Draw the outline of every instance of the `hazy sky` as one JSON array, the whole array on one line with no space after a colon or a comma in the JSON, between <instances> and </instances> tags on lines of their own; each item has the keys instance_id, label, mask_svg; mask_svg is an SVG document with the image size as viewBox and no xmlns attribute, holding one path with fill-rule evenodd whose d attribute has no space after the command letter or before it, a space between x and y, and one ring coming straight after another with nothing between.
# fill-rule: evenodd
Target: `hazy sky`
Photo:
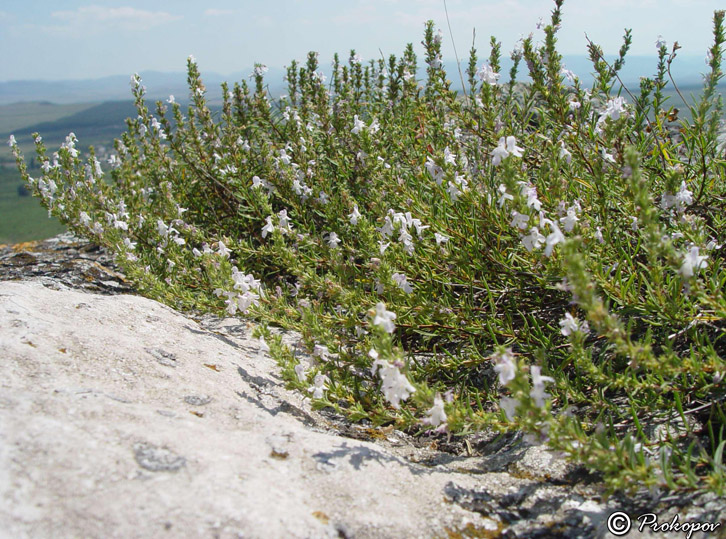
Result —
<instances>
[{"instance_id":1,"label":"hazy sky","mask_svg":"<svg viewBox=\"0 0 726 539\"><path fill-rule=\"evenodd\" d=\"M198 0L26 0L0 3L0 80L93 78L151 70L184 72L187 55L194 54L202 72L230 73L248 68L255 62L281 67L293 59L303 60L310 49L320 52L321 65L328 71L334 51L346 56L352 47L366 60L393 53L399 56L408 41L419 46L425 21L432 18L445 34L444 59L454 58L442 0L270 0L266 1ZM682 54L703 55L711 42L713 10L726 7L721 0L566 0L563 9L563 27L558 37L562 54L585 54L585 34L603 46L606 53L616 53L625 27L633 28L634 40L632 54L655 54L655 41L660 33L669 44L676 40L683 46ZM471 45L472 29L476 29L478 47L484 52L492 34L502 41L508 52L522 34L544 35L535 28L540 17L547 21L554 2L547 0L447 0L450 22L460 58L465 57Z\"/></svg>"}]
</instances>

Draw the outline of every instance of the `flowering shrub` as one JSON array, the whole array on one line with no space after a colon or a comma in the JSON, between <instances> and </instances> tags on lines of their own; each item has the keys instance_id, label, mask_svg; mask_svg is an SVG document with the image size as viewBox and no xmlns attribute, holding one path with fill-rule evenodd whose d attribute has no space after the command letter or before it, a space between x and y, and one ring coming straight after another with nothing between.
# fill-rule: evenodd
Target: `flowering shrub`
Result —
<instances>
[{"instance_id":1,"label":"flowering shrub","mask_svg":"<svg viewBox=\"0 0 726 539\"><path fill-rule=\"evenodd\" d=\"M265 90L263 65L257 65L248 84L225 85L222 112L211 112L196 62L191 56L187 64L191 103L186 111L173 97L149 110L139 77L131 78L137 109L105 170L93 154L82 160L73 135L51 156L36 137L43 177L31 179L12 139L27 186L72 230L110 249L141 292L179 308L255 315L290 384L314 398L316 404L344 411L351 419L452 436L481 428L521 430L601 472L613 488L724 488L726 311L724 258L726 181L720 126L722 107L715 88L722 75L724 11L716 12L703 94L690 108L691 119L678 121L662 95L678 48L659 41L657 75L642 80L636 97L617 78L631 42L627 31L618 58L610 65L597 45L588 46L596 79L590 89L563 66L555 45L563 0L557 0L542 44L525 37L513 53L508 82L501 74L501 47L493 37L486 61L472 48L467 71L468 87L462 95L453 90L441 63L441 35L430 21L425 29L425 80L420 80L412 45L401 56L365 62L352 50L347 62L335 56L330 83L319 69L317 54L287 68L288 95L273 102ZM299 330L310 354L305 361L267 332L264 321ZM515 82L524 65L531 82Z\"/></svg>"}]
</instances>

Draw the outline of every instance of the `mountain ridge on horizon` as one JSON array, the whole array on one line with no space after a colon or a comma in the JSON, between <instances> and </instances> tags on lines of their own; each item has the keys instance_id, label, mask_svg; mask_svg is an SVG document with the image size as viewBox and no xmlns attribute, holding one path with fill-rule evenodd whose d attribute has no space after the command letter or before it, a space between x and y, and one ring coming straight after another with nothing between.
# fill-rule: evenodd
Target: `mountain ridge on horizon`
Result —
<instances>
[{"instance_id":1,"label":"mountain ridge on horizon","mask_svg":"<svg viewBox=\"0 0 726 539\"><path fill-rule=\"evenodd\" d=\"M36 101L49 101L53 103L64 104L87 102L98 102L120 99L131 99L131 92L129 82L131 75L118 74L95 78L50 80L30 79L0 81L0 105ZM179 97L188 95L187 72L147 70L138 73L146 87L148 99L167 98L171 93ZM702 74L707 72L707 66L701 56L678 56L673 64L672 69L676 83L685 87L699 86L702 81ZM654 76L657 60L656 56L634 56L626 57L626 62L620 76L626 84L637 90L637 82L641 76ZM246 71L238 71L225 75L215 72L202 72L202 79L207 87L210 99L221 99L221 82L232 82L249 78L253 68ZM592 80L592 66L588 57L583 55L563 55L563 65L580 76L587 86ZM279 67L271 67L264 77L272 94L284 93L286 85L283 80L286 70ZM455 60L447 60L444 65L456 89L459 77ZM502 69L502 79L506 78L512 61L504 57ZM461 61L463 73L466 63L466 57ZM605 56L610 61L615 56ZM483 63L484 59L480 59L479 64Z\"/></svg>"}]
</instances>

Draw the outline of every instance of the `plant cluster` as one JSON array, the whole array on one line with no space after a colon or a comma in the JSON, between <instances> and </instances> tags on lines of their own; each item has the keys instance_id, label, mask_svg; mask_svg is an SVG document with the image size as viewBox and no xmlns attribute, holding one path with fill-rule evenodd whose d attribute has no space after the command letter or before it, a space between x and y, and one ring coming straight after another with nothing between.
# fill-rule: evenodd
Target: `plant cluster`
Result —
<instances>
[{"instance_id":1,"label":"plant cluster","mask_svg":"<svg viewBox=\"0 0 726 539\"><path fill-rule=\"evenodd\" d=\"M353 420L451 436L486 428L502 431L521 429L601 473L613 488L705 488L724 492L726 308L724 259L726 179L718 83L723 75L724 11L716 11L703 93L690 107L691 120L678 120L663 95L678 48L658 42L658 69L627 102L619 75L632 39L627 30L617 59L610 64L594 42L588 47L595 77L589 89L564 66L556 45L563 0L557 0L542 41L524 37L513 53L508 82L501 77L501 45L493 38L486 60L471 48L464 93L455 91L442 66L441 35L429 21L424 32L425 76L421 80L412 44L402 55L365 62L352 50L346 61L335 56L329 83L314 53L287 68L288 95L273 101L264 87L265 66L258 64L248 82L225 86L222 113L212 114L195 59L187 59L190 105L185 109L172 97L149 110L140 78L131 77L137 110L105 168L92 153L83 160L73 135L51 156L35 135L42 177L31 178L11 138L27 186L69 229L110 249L141 292L179 309L249 314L263 321L261 341L279 361L290 386L309 394L318 406L336 408ZM303 356L268 333L264 321L299 330L308 353ZM516 82L521 70L530 76L527 84Z\"/></svg>"}]
</instances>

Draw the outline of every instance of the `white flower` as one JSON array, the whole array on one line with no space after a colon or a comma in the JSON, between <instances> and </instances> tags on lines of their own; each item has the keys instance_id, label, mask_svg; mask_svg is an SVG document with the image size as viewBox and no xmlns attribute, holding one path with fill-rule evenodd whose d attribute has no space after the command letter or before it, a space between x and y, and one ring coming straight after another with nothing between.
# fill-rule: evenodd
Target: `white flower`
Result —
<instances>
[{"instance_id":1,"label":"white flower","mask_svg":"<svg viewBox=\"0 0 726 539\"><path fill-rule=\"evenodd\" d=\"M690 278L701 269L706 268L708 264L707 260L708 256L704 255L699 255L699 246L691 246L690 248L684 256L682 264L678 272L686 279Z\"/></svg>"},{"instance_id":2,"label":"white flower","mask_svg":"<svg viewBox=\"0 0 726 539\"><path fill-rule=\"evenodd\" d=\"M512 215L512 219L510 223L510 226L525 230L530 217L529 215L520 213L515 210L512 210L511 215Z\"/></svg>"},{"instance_id":3,"label":"white flower","mask_svg":"<svg viewBox=\"0 0 726 539\"><path fill-rule=\"evenodd\" d=\"M516 408L519 404L519 401L517 399L510 397L504 397L500 399L499 407L504 411L507 418L511 421L513 420L516 414Z\"/></svg>"},{"instance_id":4,"label":"white flower","mask_svg":"<svg viewBox=\"0 0 726 539\"><path fill-rule=\"evenodd\" d=\"M313 357L317 357L322 359L326 359L329 352L327 346L316 344L315 343L314 348L312 353Z\"/></svg>"},{"instance_id":5,"label":"white flower","mask_svg":"<svg viewBox=\"0 0 726 539\"><path fill-rule=\"evenodd\" d=\"M661 197L660 208L663 210L667 210L675 205L675 196L668 192L665 192Z\"/></svg>"},{"instance_id":6,"label":"white flower","mask_svg":"<svg viewBox=\"0 0 726 539\"><path fill-rule=\"evenodd\" d=\"M510 154L521 158L523 149L516 145L516 138L513 136L508 136L499 138L498 146L491 152L493 159L492 161L493 165L498 166L503 159L507 158Z\"/></svg>"},{"instance_id":7,"label":"white flower","mask_svg":"<svg viewBox=\"0 0 726 539\"><path fill-rule=\"evenodd\" d=\"M609 100L604 111L603 116L609 116L612 120L617 121L625 112L626 114L625 100L623 97L619 96Z\"/></svg>"},{"instance_id":8,"label":"white flower","mask_svg":"<svg viewBox=\"0 0 726 539\"><path fill-rule=\"evenodd\" d=\"M656 41L655 40L656 49L659 50L667 45L667 43L663 37L662 35L658 35L658 37Z\"/></svg>"},{"instance_id":9,"label":"white flower","mask_svg":"<svg viewBox=\"0 0 726 539\"><path fill-rule=\"evenodd\" d=\"M513 195L507 193L507 190L505 185L501 183L498 189L500 196L498 200L498 207L502 207L504 203L508 200L513 200Z\"/></svg>"},{"instance_id":10,"label":"white flower","mask_svg":"<svg viewBox=\"0 0 726 539\"><path fill-rule=\"evenodd\" d=\"M516 365L513 360L512 349L508 348L505 350L495 353L492 357L496 362L494 368L495 372L497 372L499 376L499 381L502 386L506 386L511 381L515 378L516 369Z\"/></svg>"},{"instance_id":11,"label":"white flower","mask_svg":"<svg viewBox=\"0 0 726 539\"><path fill-rule=\"evenodd\" d=\"M524 150L516 145L516 138L513 136L506 136L506 148L508 152L516 157L522 157L522 151Z\"/></svg>"},{"instance_id":12,"label":"white flower","mask_svg":"<svg viewBox=\"0 0 726 539\"><path fill-rule=\"evenodd\" d=\"M602 244L604 243L604 239L602 234L601 227L597 226L599 227L596 227L595 236L596 240L600 243Z\"/></svg>"},{"instance_id":13,"label":"white flower","mask_svg":"<svg viewBox=\"0 0 726 539\"><path fill-rule=\"evenodd\" d=\"M530 395L534 400L536 405L540 408L544 408L544 401L550 396L544 390L544 382L554 382L553 378L545 376L541 376L541 367L537 366L532 366L530 370L532 378L533 388L530 393Z\"/></svg>"},{"instance_id":14,"label":"white flower","mask_svg":"<svg viewBox=\"0 0 726 539\"><path fill-rule=\"evenodd\" d=\"M218 255L224 258L228 258L231 252L222 241L218 241Z\"/></svg>"},{"instance_id":15,"label":"white flower","mask_svg":"<svg viewBox=\"0 0 726 539\"><path fill-rule=\"evenodd\" d=\"M488 64L483 64L481 68L477 71L477 75L480 80L490 85L494 85L497 84L500 74L494 71L492 67Z\"/></svg>"},{"instance_id":16,"label":"white flower","mask_svg":"<svg viewBox=\"0 0 726 539\"><path fill-rule=\"evenodd\" d=\"M373 320L373 325L378 325L382 327L387 333L392 333L395 329L395 325L392 320L396 319L396 314L390 311L387 311L384 303L380 302L376 306L376 312L375 316Z\"/></svg>"},{"instance_id":17,"label":"white flower","mask_svg":"<svg viewBox=\"0 0 726 539\"><path fill-rule=\"evenodd\" d=\"M322 399L324 396L324 392L326 388L326 383L330 380L327 376L323 374L319 374L315 376L313 386L309 387L308 391L313 393L313 398L318 399Z\"/></svg>"},{"instance_id":18,"label":"white flower","mask_svg":"<svg viewBox=\"0 0 726 539\"><path fill-rule=\"evenodd\" d=\"M449 147L447 146L444 151L444 162L450 164L455 165L456 163L456 155L450 151Z\"/></svg>"},{"instance_id":19,"label":"white flower","mask_svg":"<svg viewBox=\"0 0 726 539\"><path fill-rule=\"evenodd\" d=\"M426 160L425 166L432 178L436 181L437 185L441 185L443 179L444 173L442 168L436 164L430 156Z\"/></svg>"},{"instance_id":20,"label":"white flower","mask_svg":"<svg viewBox=\"0 0 726 539\"><path fill-rule=\"evenodd\" d=\"M377 370L382 382L381 389L386 400L396 409L400 409L400 402L406 400L415 390L404 374L401 373L397 365L381 360L377 360L373 362L373 375Z\"/></svg>"},{"instance_id":21,"label":"white flower","mask_svg":"<svg viewBox=\"0 0 726 539\"><path fill-rule=\"evenodd\" d=\"M354 209L353 210L348 216L350 221L353 226L357 225L359 220L362 216L360 213L357 205L354 205Z\"/></svg>"},{"instance_id":22,"label":"white flower","mask_svg":"<svg viewBox=\"0 0 726 539\"><path fill-rule=\"evenodd\" d=\"M536 188L531 185L524 182L520 182L521 186L521 194L527 198L526 205L538 212L541 208L541 203L538 198Z\"/></svg>"},{"instance_id":23,"label":"white flower","mask_svg":"<svg viewBox=\"0 0 726 539\"><path fill-rule=\"evenodd\" d=\"M304 382L306 378L305 369L303 365L301 364L297 364L294 368L295 374L296 372L297 377L300 382Z\"/></svg>"},{"instance_id":24,"label":"white flower","mask_svg":"<svg viewBox=\"0 0 726 539\"><path fill-rule=\"evenodd\" d=\"M568 336L577 331L581 331L582 333L586 333L589 331L589 327L586 321L581 323L578 319L574 318L569 312L565 314L565 318L560 321L559 324L561 327L561 335Z\"/></svg>"},{"instance_id":25,"label":"white flower","mask_svg":"<svg viewBox=\"0 0 726 539\"><path fill-rule=\"evenodd\" d=\"M430 226L428 225L422 225L421 221L417 218L413 218L412 220L411 218L411 223L414 227L416 229L417 235L420 238L422 235L423 230L430 228Z\"/></svg>"},{"instance_id":26,"label":"white flower","mask_svg":"<svg viewBox=\"0 0 726 539\"><path fill-rule=\"evenodd\" d=\"M438 246L439 245L440 245L448 242L450 238L448 236L435 232L434 235L435 240Z\"/></svg>"},{"instance_id":27,"label":"white flower","mask_svg":"<svg viewBox=\"0 0 726 539\"><path fill-rule=\"evenodd\" d=\"M551 256L554 246L565 241L565 238L558 226L554 223L550 222L550 224L552 231L547 237L545 241L546 245L544 255L548 257Z\"/></svg>"},{"instance_id":28,"label":"white flower","mask_svg":"<svg viewBox=\"0 0 726 539\"><path fill-rule=\"evenodd\" d=\"M351 128L351 133L355 134L359 134L365 127L365 123L361 120L359 119L358 115L354 115L354 125L352 129Z\"/></svg>"},{"instance_id":29,"label":"white flower","mask_svg":"<svg viewBox=\"0 0 726 539\"><path fill-rule=\"evenodd\" d=\"M169 226L169 228L161 219L157 219L157 231L161 237L166 238L169 234L173 232L177 232L173 227Z\"/></svg>"},{"instance_id":30,"label":"white flower","mask_svg":"<svg viewBox=\"0 0 726 539\"><path fill-rule=\"evenodd\" d=\"M392 280L396 283L398 287L402 289L405 293L410 294L413 290L409 283L408 284L407 278L404 274L398 273L394 273L392 276Z\"/></svg>"},{"instance_id":31,"label":"white flower","mask_svg":"<svg viewBox=\"0 0 726 539\"><path fill-rule=\"evenodd\" d=\"M279 227L284 234L288 234L292 232L292 227L286 208L278 212L279 222Z\"/></svg>"},{"instance_id":32,"label":"white flower","mask_svg":"<svg viewBox=\"0 0 726 539\"><path fill-rule=\"evenodd\" d=\"M275 228L272 222L272 217L271 215L266 218L266 224L262 229L261 234L264 239L268 234L273 232Z\"/></svg>"},{"instance_id":33,"label":"white flower","mask_svg":"<svg viewBox=\"0 0 726 539\"><path fill-rule=\"evenodd\" d=\"M574 83L578 77L577 76L573 71L569 70L562 66L561 70L561 74L565 76L565 77L570 83Z\"/></svg>"},{"instance_id":34,"label":"white flower","mask_svg":"<svg viewBox=\"0 0 726 539\"><path fill-rule=\"evenodd\" d=\"M565 217L560 218L560 222L563 225L565 232L569 233L573 230L575 225L579 220L579 219L576 213L576 208L573 206L567 210L567 213Z\"/></svg>"},{"instance_id":35,"label":"white flower","mask_svg":"<svg viewBox=\"0 0 726 539\"><path fill-rule=\"evenodd\" d=\"M682 181L679 191L674 197L676 206L678 211L681 212L684 210L684 207L693 203L693 193L688 189L685 181Z\"/></svg>"},{"instance_id":36,"label":"white flower","mask_svg":"<svg viewBox=\"0 0 726 539\"><path fill-rule=\"evenodd\" d=\"M338 247L341 241L337 234L334 232L330 232L327 241L330 248L334 249Z\"/></svg>"},{"instance_id":37,"label":"white flower","mask_svg":"<svg viewBox=\"0 0 726 539\"><path fill-rule=\"evenodd\" d=\"M444 408L444 402L440 394L435 394L433 406L427 411L428 417L422 420L422 423L429 424L434 427L437 427L447 421L447 417Z\"/></svg>"},{"instance_id":38,"label":"white flower","mask_svg":"<svg viewBox=\"0 0 726 539\"><path fill-rule=\"evenodd\" d=\"M88 214L84 211L83 210L80 214L79 219L81 224L85 226L89 226L91 220Z\"/></svg>"},{"instance_id":39,"label":"white flower","mask_svg":"<svg viewBox=\"0 0 726 539\"><path fill-rule=\"evenodd\" d=\"M15 146L17 143L15 138L14 135L11 134L9 137L8 141L8 145L11 147Z\"/></svg>"},{"instance_id":40,"label":"white flower","mask_svg":"<svg viewBox=\"0 0 726 539\"><path fill-rule=\"evenodd\" d=\"M491 153L492 158L492 162L494 166L498 166L504 158L508 157L509 154L506 148L505 140L503 136L499 141L498 145Z\"/></svg>"},{"instance_id":41,"label":"white flower","mask_svg":"<svg viewBox=\"0 0 726 539\"><path fill-rule=\"evenodd\" d=\"M540 248L545 240L545 238L539 231L536 227L532 227L529 234L522 237L522 242L526 249L531 252L535 249Z\"/></svg>"}]
</instances>

